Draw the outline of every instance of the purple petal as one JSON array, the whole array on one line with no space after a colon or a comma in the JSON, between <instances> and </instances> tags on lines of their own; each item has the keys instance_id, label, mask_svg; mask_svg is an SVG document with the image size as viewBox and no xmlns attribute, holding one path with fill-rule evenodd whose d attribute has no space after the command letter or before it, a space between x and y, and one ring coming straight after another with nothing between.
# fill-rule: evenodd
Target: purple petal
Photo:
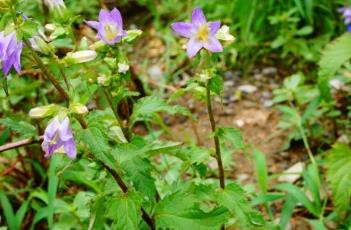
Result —
<instances>
[{"instance_id":1,"label":"purple petal","mask_svg":"<svg viewBox=\"0 0 351 230\"><path fill-rule=\"evenodd\" d=\"M99 22L95 21L85 21L86 23L87 24L91 27L97 30L99 26Z\"/></svg>"},{"instance_id":2,"label":"purple petal","mask_svg":"<svg viewBox=\"0 0 351 230\"><path fill-rule=\"evenodd\" d=\"M2 70L5 76L6 76L8 75L11 68L12 64L10 59L6 59L8 60L3 60L2 65Z\"/></svg>"},{"instance_id":3,"label":"purple petal","mask_svg":"<svg viewBox=\"0 0 351 230\"><path fill-rule=\"evenodd\" d=\"M43 149L45 153L44 157L48 158L49 157L56 151L62 147L64 143L65 142L62 142L59 138L56 142L52 143L53 142L44 141L42 144L42 149Z\"/></svg>"},{"instance_id":4,"label":"purple petal","mask_svg":"<svg viewBox=\"0 0 351 230\"><path fill-rule=\"evenodd\" d=\"M188 41L187 46L187 53L190 58L194 57L203 46L203 44L201 42L194 38L192 38Z\"/></svg>"},{"instance_id":5,"label":"purple petal","mask_svg":"<svg viewBox=\"0 0 351 230\"><path fill-rule=\"evenodd\" d=\"M211 52L215 52L214 53L218 52L222 52L223 50L223 48L220 42L214 37L210 36L207 43L204 44L204 47Z\"/></svg>"},{"instance_id":6,"label":"purple petal","mask_svg":"<svg viewBox=\"0 0 351 230\"><path fill-rule=\"evenodd\" d=\"M77 154L76 150L76 146L74 141L75 140L72 139L68 140L68 141L64 143L64 148L67 156L72 159L75 159Z\"/></svg>"},{"instance_id":7,"label":"purple petal","mask_svg":"<svg viewBox=\"0 0 351 230\"><path fill-rule=\"evenodd\" d=\"M199 25L205 24L206 23L206 19L203 12L200 8L196 7L193 12L192 15L192 23Z\"/></svg>"},{"instance_id":8,"label":"purple petal","mask_svg":"<svg viewBox=\"0 0 351 230\"><path fill-rule=\"evenodd\" d=\"M117 21L117 23L119 30L122 30L123 26L123 22L122 17L119 10L115 8L111 11L110 16L116 23Z\"/></svg>"},{"instance_id":9,"label":"purple petal","mask_svg":"<svg viewBox=\"0 0 351 230\"><path fill-rule=\"evenodd\" d=\"M59 135L59 140L60 138L63 142L68 141L68 140L73 138L73 135L72 135L69 123L69 120L67 116L61 123L60 126L59 131L58 129Z\"/></svg>"},{"instance_id":10,"label":"purple petal","mask_svg":"<svg viewBox=\"0 0 351 230\"><path fill-rule=\"evenodd\" d=\"M53 140L56 134L56 133L60 127L60 123L57 116L50 122L50 123L45 130L44 135L44 140L51 141Z\"/></svg>"},{"instance_id":11,"label":"purple petal","mask_svg":"<svg viewBox=\"0 0 351 230\"><path fill-rule=\"evenodd\" d=\"M343 13L347 8L346 7L342 7L338 9L338 11L339 13Z\"/></svg>"},{"instance_id":12,"label":"purple petal","mask_svg":"<svg viewBox=\"0 0 351 230\"><path fill-rule=\"evenodd\" d=\"M15 55L14 60L14 67L18 74L21 72L21 68L20 59L23 46L22 42L21 44L18 45L18 49L16 51L14 57Z\"/></svg>"},{"instance_id":13,"label":"purple petal","mask_svg":"<svg viewBox=\"0 0 351 230\"><path fill-rule=\"evenodd\" d=\"M191 38L194 33L194 28L192 23L184 22L176 22L171 25L171 26L174 31L181 36L188 38Z\"/></svg>"},{"instance_id":14,"label":"purple petal","mask_svg":"<svg viewBox=\"0 0 351 230\"><path fill-rule=\"evenodd\" d=\"M215 35L218 31L219 30L221 25L220 21L215 21L213 22L209 22L208 25L210 29L210 33L211 35Z\"/></svg>"},{"instance_id":15,"label":"purple petal","mask_svg":"<svg viewBox=\"0 0 351 230\"><path fill-rule=\"evenodd\" d=\"M102 9L99 14L99 22L103 24L111 22L113 20L111 20L109 11L108 11L104 9Z\"/></svg>"}]
</instances>

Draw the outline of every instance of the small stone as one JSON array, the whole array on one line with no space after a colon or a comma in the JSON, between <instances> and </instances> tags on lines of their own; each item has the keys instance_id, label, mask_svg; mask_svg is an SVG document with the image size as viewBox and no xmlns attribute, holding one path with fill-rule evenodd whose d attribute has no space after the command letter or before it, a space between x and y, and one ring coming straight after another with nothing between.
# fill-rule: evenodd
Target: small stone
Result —
<instances>
[{"instance_id":1,"label":"small stone","mask_svg":"<svg viewBox=\"0 0 351 230\"><path fill-rule=\"evenodd\" d=\"M263 79L263 75L259 73L258 73L254 75L254 79L256 80L260 80Z\"/></svg>"},{"instance_id":2,"label":"small stone","mask_svg":"<svg viewBox=\"0 0 351 230\"><path fill-rule=\"evenodd\" d=\"M236 120L235 119L234 123L237 127L242 128L245 124L244 120L240 119Z\"/></svg>"},{"instance_id":3,"label":"small stone","mask_svg":"<svg viewBox=\"0 0 351 230\"><path fill-rule=\"evenodd\" d=\"M257 91L257 87L252 85L240 85L238 89L242 92L250 94L255 92Z\"/></svg>"},{"instance_id":4,"label":"small stone","mask_svg":"<svg viewBox=\"0 0 351 230\"><path fill-rule=\"evenodd\" d=\"M277 74L277 69L274 67L267 67L262 70L262 74L266 76L276 76Z\"/></svg>"},{"instance_id":5,"label":"small stone","mask_svg":"<svg viewBox=\"0 0 351 230\"><path fill-rule=\"evenodd\" d=\"M247 174L240 174L238 175L237 176L238 180L240 181L244 181L248 179L249 177L249 175Z\"/></svg>"},{"instance_id":6,"label":"small stone","mask_svg":"<svg viewBox=\"0 0 351 230\"><path fill-rule=\"evenodd\" d=\"M265 108L269 108L273 106L274 104L275 103L271 100L263 100L263 105Z\"/></svg>"},{"instance_id":7,"label":"small stone","mask_svg":"<svg viewBox=\"0 0 351 230\"><path fill-rule=\"evenodd\" d=\"M272 95L271 94L269 91L263 91L262 93L262 97L268 99L270 99Z\"/></svg>"},{"instance_id":8,"label":"small stone","mask_svg":"<svg viewBox=\"0 0 351 230\"><path fill-rule=\"evenodd\" d=\"M300 178L303 171L304 165L304 163L302 162L298 162L283 172L283 176L282 174L278 179L279 182L284 182L293 183Z\"/></svg>"},{"instance_id":9,"label":"small stone","mask_svg":"<svg viewBox=\"0 0 351 230\"><path fill-rule=\"evenodd\" d=\"M224 78L227 79L233 79L234 77L234 72L232 71L226 71L224 74Z\"/></svg>"},{"instance_id":10,"label":"small stone","mask_svg":"<svg viewBox=\"0 0 351 230\"><path fill-rule=\"evenodd\" d=\"M232 80L228 80L230 81L225 81L223 84L224 88L230 88L234 86L235 84L236 83Z\"/></svg>"}]
</instances>

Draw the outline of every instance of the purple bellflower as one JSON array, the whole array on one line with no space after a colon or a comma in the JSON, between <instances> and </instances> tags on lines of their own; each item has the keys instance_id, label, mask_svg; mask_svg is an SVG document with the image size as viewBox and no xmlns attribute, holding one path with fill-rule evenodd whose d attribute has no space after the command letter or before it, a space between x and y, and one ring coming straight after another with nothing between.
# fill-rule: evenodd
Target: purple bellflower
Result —
<instances>
[{"instance_id":1,"label":"purple bellflower","mask_svg":"<svg viewBox=\"0 0 351 230\"><path fill-rule=\"evenodd\" d=\"M57 115L50 123L45 130L43 143L42 144L42 148L45 153L44 157L49 157L55 152L59 150L63 149L68 157L72 159L76 159L76 147L74 139L71 131L68 117L65 117L61 122Z\"/></svg>"},{"instance_id":2,"label":"purple bellflower","mask_svg":"<svg viewBox=\"0 0 351 230\"><path fill-rule=\"evenodd\" d=\"M348 32L351 32L351 7L343 7L339 9L339 13L341 13L343 18L344 18L344 23L347 27Z\"/></svg>"},{"instance_id":3,"label":"purple bellflower","mask_svg":"<svg viewBox=\"0 0 351 230\"><path fill-rule=\"evenodd\" d=\"M192 22L176 22L171 25L172 29L179 35L188 38L189 40L187 44L187 53L190 58L194 57L198 53L201 48L204 48L214 53L218 52L222 52L223 48L222 46L216 37L216 32L220 29L221 21L207 22L202 10L199 8L195 8L192 14Z\"/></svg>"},{"instance_id":4,"label":"purple bellflower","mask_svg":"<svg viewBox=\"0 0 351 230\"><path fill-rule=\"evenodd\" d=\"M99 21L86 21L87 24L98 31L98 38L100 39L109 45L112 45L120 41L122 37L126 35L126 33L123 29L123 22L122 17L118 9L115 8L110 12L106 10L102 9L99 14Z\"/></svg>"},{"instance_id":5,"label":"purple bellflower","mask_svg":"<svg viewBox=\"0 0 351 230\"><path fill-rule=\"evenodd\" d=\"M14 67L18 74L22 71L21 70L20 58L23 46L22 42L17 41L16 34L15 32L11 32L10 34L5 35L4 31L0 32L0 60L2 64L2 70L5 76L7 76L12 66Z\"/></svg>"}]
</instances>

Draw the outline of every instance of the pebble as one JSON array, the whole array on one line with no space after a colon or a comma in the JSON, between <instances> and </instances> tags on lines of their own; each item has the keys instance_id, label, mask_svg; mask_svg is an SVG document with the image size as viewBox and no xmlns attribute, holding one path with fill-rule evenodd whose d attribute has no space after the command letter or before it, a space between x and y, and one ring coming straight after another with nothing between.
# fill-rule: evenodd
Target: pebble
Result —
<instances>
[{"instance_id":1,"label":"pebble","mask_svg":"<svg viewBox=\"0 0 351 230\"><path fill-rule=\"evenodd\" d=\"M257 91L257 87L252 85L240 85L238 89L242 92L250 94L255 92Z\"/></svg>"},{"instance_id":2,"label":"pebble","mask_svg":"<svg viewBox=\"0 0 351 230\"><path fill-rule=\"evenodd\" d=\"M152 65L148 70L148 74L150 75L152 79L157 81L161 80L163 73L159 65Z\"/></svg>"},{"instance_id":3,"label":"pebble","mask_svg":"<svg viewBox=\"0 0 351 230\"><path fill-rule=\"evenodd\" d=\"M234 123L238 128L242 128L245 124L244 120L240 119L236 120L235 119Z\"/></svg>"},{"instance_id":4,"label":"pebble","mask_svg":"<svg viewBox=\"0 0 351 230\"><path fill-rule=\"evenodd\" d=\"M230 88L234 86L235 85L235 81L233 80L228 80L230 81L225 81L223 84L224 87L226 88Z\"/></svg>"},{"instance_id":5,"label":"pebble","mask_svg":"<svg viewBox=\"0 0 351 230\"><path fill-rule=\"evenodd\" d=\"M262 74L268 76L276 76L277 74L277 69L274 67L267 67L262 70Z\"/></svg>"},{"instance_id":6,"label":"pebble","mask_svg":"<svg viewBox=\"0 0 351 230\"><path fill-rule=\"evenodd\" d=\"M262 103L265 108L269 108L273 106L274 104L275 103L271 100L263 100L263 103Z\"/></svg>"}]
</instances>

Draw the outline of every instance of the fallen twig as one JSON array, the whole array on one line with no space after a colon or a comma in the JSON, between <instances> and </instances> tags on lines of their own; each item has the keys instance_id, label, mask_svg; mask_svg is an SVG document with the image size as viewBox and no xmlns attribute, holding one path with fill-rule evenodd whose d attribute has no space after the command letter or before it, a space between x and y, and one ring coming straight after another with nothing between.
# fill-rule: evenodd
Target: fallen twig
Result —
<instances>
[{"instance_id":1,"label":"fallen twig","mask_svg":"<svg viewBox=\"0 0 351 230\"><path fill-rule=\"evenodd\" d=\"M5 145L0 146L0 152L2 152L13 149L18 148L24 146L30 145L32 144L41 142L43 140L43 136L40 136L39 139L35 139L31 138L26 139L11 143L3 144Z\"/></svg>"}]
</instances>

